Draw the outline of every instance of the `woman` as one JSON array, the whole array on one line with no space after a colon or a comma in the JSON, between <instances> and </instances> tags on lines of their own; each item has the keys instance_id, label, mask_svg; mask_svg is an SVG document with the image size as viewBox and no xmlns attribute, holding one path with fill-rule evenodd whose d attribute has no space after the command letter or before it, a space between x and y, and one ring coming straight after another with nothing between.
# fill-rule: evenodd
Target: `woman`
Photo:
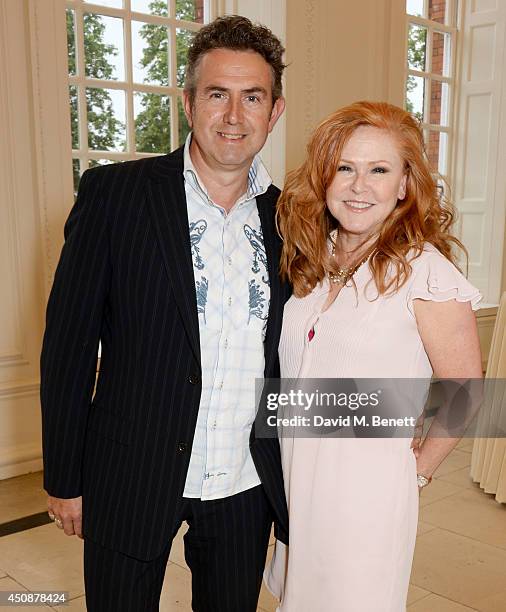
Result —
<instances>
[{"instance_id":1,"label":"woman","mask_svg":"<svg viewBox=\"0 0 506 612\"><path fill-rule=\"evenodd\" d=\"M407 112L386 103L358 102L335 112L317 128L308 147L308 157L303 166L289 176L279 202L278 221L284 241L281 272L292 284L294 296L286 303L279 351L282 378L421 378L480 378L482 374L478 336L472 308L481 297L455 267L453 248L462 245L449 233L453 218L453 207L441 200L424 153L423 137L417 123ZM417 527L419 487L427 484L438 465L458 441L431 436L419 447L411 448L411 439L284 438L280 439L286 492L290 516L290 548L277 541L273 562L265 575L270 590L281 599L280 612L399 612L405 608Z\"/></svg>"}]
</instances>

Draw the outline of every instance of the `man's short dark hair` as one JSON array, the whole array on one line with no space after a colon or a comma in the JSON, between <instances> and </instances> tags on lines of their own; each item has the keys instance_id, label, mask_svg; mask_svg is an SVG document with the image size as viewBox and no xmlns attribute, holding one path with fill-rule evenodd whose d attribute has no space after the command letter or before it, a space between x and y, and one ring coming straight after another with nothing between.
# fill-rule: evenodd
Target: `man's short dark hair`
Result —
<instances>
[{"instance_id":1,"label":"man's short dark hair","mask_svg":"<svg viewBox=\"0 0 506 612\"><path fill-rule=\"evenodd\" d=\"M285 65L282 58L285 50L281 42L267 27L252 23L247 17L235 15L218 18L201 28L196 34L188 51L188 55L184 88L189 94L190 100L193 104L196 86L196 74L202 57L208 52L215 49L228 49L238 51L254 51L261 55L270 66L272 71L272 97L274 103L282 94L282 76Z\"/></svg>"}]
</instances>

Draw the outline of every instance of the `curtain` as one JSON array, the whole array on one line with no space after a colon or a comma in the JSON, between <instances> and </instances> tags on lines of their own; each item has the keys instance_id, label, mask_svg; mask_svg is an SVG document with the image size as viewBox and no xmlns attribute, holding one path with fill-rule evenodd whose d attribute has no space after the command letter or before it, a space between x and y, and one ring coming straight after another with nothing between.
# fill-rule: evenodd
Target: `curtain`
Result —
<instances>
[{"instance_id":1,"label":"curtain","mask_svg":"<svg viewBox=\"0 0 506 612\"><path fill-rule=\"evenodd\" d=\"M471 478L487 493L495 494L496 500L502 503L506 503L506 437L491 438L479 437L480 433L491 429L504 428L506 421L506 381L494 385L492 379L506 379L506 291L502 296L496 319L486 374L486 378L491 380L487 389L491 391L489 399L479 413L476 438L473 447L471 466Z\"/></svg>"}]
</instances>

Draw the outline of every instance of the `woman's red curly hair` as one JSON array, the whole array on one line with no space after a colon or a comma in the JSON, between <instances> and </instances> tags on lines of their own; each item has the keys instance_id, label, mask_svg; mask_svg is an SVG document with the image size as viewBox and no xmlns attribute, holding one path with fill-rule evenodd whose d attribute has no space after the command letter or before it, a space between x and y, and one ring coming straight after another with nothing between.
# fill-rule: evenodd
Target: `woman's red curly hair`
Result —
<instances>
[{"instance_id":1,"label":"woman's red curly hair","mask_svg":"<svg viewBox=\"0 0 506 612\"><path fill-rule=\"evenodd\" d=\"M288 174L284 189L278 201L277 216L278 229L284 241L280 266L281 276L292 284L295 296L304 297L331 272L337 272L337 263L329 254L328 243L330 232L340 225L326 207L326 193L335 175L344 145L358 126L371 126L388 132L398 143L399 153L404 161L407 178L405 198L400 200L381 228L369 265L379 294L395 292L406 282L411 272L409 261L422 254L424 243L432 243L451 263L456 263L453 246L465 250L462 243L450 233L456 211L449 201L440 195L426 156L422 132L416 120L406 111L389 103L361 101L339 109L323 121L316 129L307 147L307 158L301 167Z\"/></svg>"}]
</instances>

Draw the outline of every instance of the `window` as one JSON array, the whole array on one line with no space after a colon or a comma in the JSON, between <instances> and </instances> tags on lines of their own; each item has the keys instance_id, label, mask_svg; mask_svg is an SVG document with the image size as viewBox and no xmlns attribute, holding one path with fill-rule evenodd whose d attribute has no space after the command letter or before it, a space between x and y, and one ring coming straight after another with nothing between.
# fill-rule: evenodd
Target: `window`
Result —
<instances>
[{"instance_id":1,"label":"window","mask_svg":"<svg viewBox=\"0 0 506 612\"><path fill-rule=\"evenodd\" d=\"M419 120L423 129L427 153L433 172L439 174L449 182L449 176L451 165L450 154L452 150L453 101L455 96L455 65L457 0L406 0L407 18L407 67L406 90L406 109L415 115Z\"/></svg>"},{"instance_id":2,"label":"window","mask_svg":"<svg viewBox=\"0 0 506 612\"><path fill-rule=\"evenodd\" d=\"M80 176L87 168L108 163L166 153L183 144L189 130L184 114L181 97L187 50L195 31L211 20L211 0L90 0L66 0L67 22L67 38L74 186L76 192Z\"/></svg>"}]
</instances>

